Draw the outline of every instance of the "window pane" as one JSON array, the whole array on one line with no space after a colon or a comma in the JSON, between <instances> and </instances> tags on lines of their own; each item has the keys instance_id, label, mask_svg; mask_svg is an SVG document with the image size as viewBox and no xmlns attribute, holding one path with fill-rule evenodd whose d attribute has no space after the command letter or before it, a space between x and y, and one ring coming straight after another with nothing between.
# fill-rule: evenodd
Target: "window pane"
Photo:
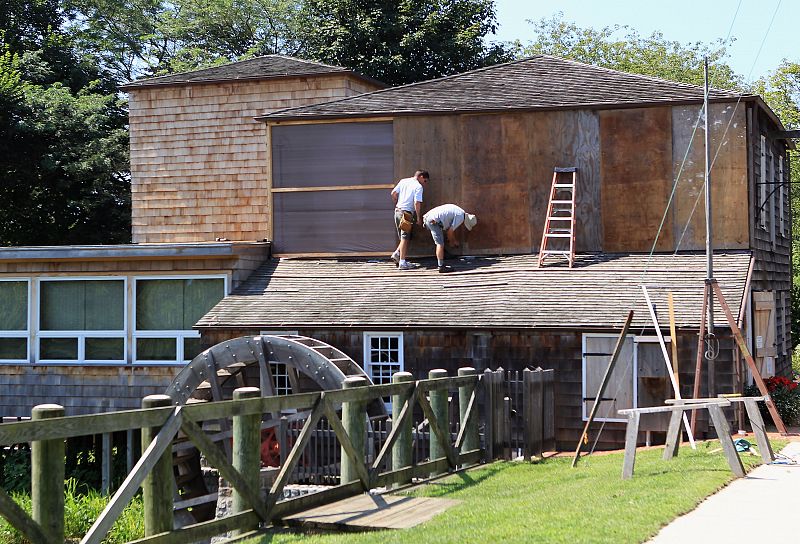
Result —
<instances>
[{"instance_id":1,"label":"window pane","mask_svg":"<svg viewBox=\"0 0 800 544\"><path fill-rule=\"evenodd\" d=\"M182 329L185 330L191 329L194 324L198 321L214 306L224 297L224 280L220 279L190 279L184 280L184 299L183 324Z\"/></svg>"},{"instance_id":2,"label":"window pane","mask_svg":"<svg viewBox=\"0 0 800 544\"><path fill-rule=\"evenodd\" d=\"M177 361L177 344L175 338L138 338L136 341L136 357L137 361Z\"/></svg>"},{"instance_id":3,"label":"window pane","mask_svg":"<svg viewBox=\"0 0 800 544\"><path fill-rule=\"evenodd\" d=\"M202 352L201 338L195 338L189 337L184 339L184 359L188 361L193 359Z\"/></svg>"},{"instance_id":4,"label":"window pane","mask_svg":"<svg viewBox=\"0 0 800 544\"><path fill-rule=\"evenodd\" d=\"M78 338L42 338L40 342L40 359L69 360L77 360L78 356Z\"/></svg>"},{"instance_id":5,"label":"window pane","mask_svg":"<svg viewBox=\"0 0 800 544\"><path fill-rule=\"evenodd\" d=\"M83 330L85 321L85 281L43 281L41 285L40 321L42 330Z\"/></svg>"},{"instance_id":6,"label":"window pane","mask_svg":"<svg viewBox=\"0 0 800 544\"><path fill-rule=\"evenodd\" d=\"M138 280L136 284L136 330L182 330L183 312L183 280Z\"/></svg>"},{"instance_id":7,"label":"window pane","mask_svg":"<svg viewBox=\"0 0 800 544\"><path fill-rule=\"evenodd\" d=\"M124 282L107 280L77 280L75 281L45 281L41 283L41 330L124 330Z\"/></svg>"},{"instance_id":8,"label":"window pane","mask_svg":"<svg viewBox=\"0 0 800 544\"><path fill-rule=\"evenodd\" d=\"M124 338L85 338L85 356L86 360L107 360L122 361L125 359L124 344Z\"/></svg>"},{"instance_id":9,"label":"window pane","mask_svg":"<svg viewBox=\"0 0 800 544\"><path fill-rule=\"evenodd\" d=\"M85 281L85 320L85 330L124 330L125 303L124 298L124 281Z\"/></svg>"},{"instance_id":10,"label":"window pane","mask_svg":"<svg viewBox=\"0 0 800 544\"><path fill-rule=\"evenodd\" d=\"M27 342L26 338L0 338L0 359L23 360L27 360L28 356L27 351Z\"/></svg>"},{"instance_id":11,"label":"window pane","mask_svg":"<svg viewBox=\"0 0 800 544\"><path fill-rule=\"evenodd\" d=\"M27 282L21 281L2 281L0 284L0 330L27 330L27 317L28 313L27 308L28 300L27 298L28 286Z\"/></svg>"}]
</instances>

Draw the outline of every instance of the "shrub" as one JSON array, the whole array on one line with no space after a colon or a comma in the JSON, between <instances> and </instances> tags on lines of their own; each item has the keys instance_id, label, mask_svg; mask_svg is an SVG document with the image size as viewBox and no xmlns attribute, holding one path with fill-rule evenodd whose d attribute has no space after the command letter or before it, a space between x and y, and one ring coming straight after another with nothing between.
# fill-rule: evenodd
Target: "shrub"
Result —
<instances>
[{"instance_id":1,"label":"shrub","mask_svg":"<svg viewBox=\"0 0 800 544\"><path fill-rule=\"evenodd\" d=\"M800 422L800 390L797 383L783 376L774 376L764 380L771 398L781 418L785 424L794 424ZM760 396L760 393L755 385L746 387L744 392L746 396ZM767 422L772 419L769 415L764 402L759 403L762 414Z\"/></svg>"}]
</instances>

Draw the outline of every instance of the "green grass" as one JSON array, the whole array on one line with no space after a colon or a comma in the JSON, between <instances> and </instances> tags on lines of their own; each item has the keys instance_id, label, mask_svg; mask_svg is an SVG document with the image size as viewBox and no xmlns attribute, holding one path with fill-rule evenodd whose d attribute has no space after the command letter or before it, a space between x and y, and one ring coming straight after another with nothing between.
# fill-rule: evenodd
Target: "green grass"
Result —
<instances>
[{"instance_id":1,"label":"green grass","mask_svg":"<svg viewBox=\"0 0 800 544\"><path fill-rule=\"evenodd\" d=\"M556 458L537 464L499 462L422 487L415 494L442 497L464 501L427 523L408 530L367 533L303 534L277 532L247 540L246 544L273 544L297 542L312 544L422 543L507 542L589 543L593 542L638 543L646 540L674 518L693 509L700 501L734 479L719 449L719 442L699 443L696 452L685 446L675 460L661 461L662 449L637 452L635 476L626 482L621 480L622 453L583 458L577 469L571 469L569 458ZM760 463L760 457L743 456L747 470ZM777 442L773 445L779 449L785 443Z\"/></svg>"},{"instance_id":2,"label":"green grass","mask_svg":"<svg viewBox=\"0 0 800 544\"><path fill-rule=\"evenodd\" d=\"M94 490L83 493L77 491L75 482L72 478L65 483L65 537L70 541L78 542L90 528L108 503L109 498ZM144 537L143 510L141 496L136 496L125 509L112 528L104 543L109 544L120 544ZM4 519L0 517L0 544L28 544L27 540ZM25 493L12 493L13 498L30 514L31 510L31 500L29 495Z\"/></svg>"}]
</instances>

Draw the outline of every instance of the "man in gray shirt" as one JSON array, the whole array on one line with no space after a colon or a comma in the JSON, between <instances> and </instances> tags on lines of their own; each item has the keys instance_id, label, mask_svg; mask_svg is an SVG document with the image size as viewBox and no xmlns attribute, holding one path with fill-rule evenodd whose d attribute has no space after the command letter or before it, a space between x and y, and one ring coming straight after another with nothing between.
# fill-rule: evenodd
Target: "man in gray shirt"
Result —
<instances>
[{"instance_id":1,"label":"man in gray shirt","mask_svg":"<svg viewBox=\"0 0 800 544\"><path fill-rule=\"evenodd\" d=\"M455 204L443 204L428 211L423 217L423 225L430 231L435 244L438 269L440 273L453 272L452 268L444 265L444 255L445 237L454 246L458 245L455 235L455 230L463 224L470 232L477 223L477 217L473 214L468 213Z\"/></svg>"}]
</instances>

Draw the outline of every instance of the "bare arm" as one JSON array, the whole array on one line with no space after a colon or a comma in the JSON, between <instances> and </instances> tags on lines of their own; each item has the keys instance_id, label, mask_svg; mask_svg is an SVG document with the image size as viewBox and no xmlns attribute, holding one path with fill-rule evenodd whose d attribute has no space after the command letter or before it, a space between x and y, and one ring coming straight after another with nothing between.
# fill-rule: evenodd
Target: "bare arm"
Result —
<instances>
[{"instance_id":1,"label":"bare arm","mask_svg":"<svg viewBox=\"0 0 800 544\"><path fill-rule=\"evenodd\" d=\"M396 207L398 200L398 193L393 191L392 190L391 195L392 199L395 207Z\"/></svg>"},{"instance_id":2,"label":"bare arm","mask_svg":"<svg viewBox=\"0 0 800 544\"><path fill-rule=\"evenodd\" d=\"M421 204L423 204L419 201L415 201L415 210L417 218L417 224L421 226L423 225L422 221Z\"/></svg>"},{"instance_id":3,"label":"bare arm","mask_svg":"<svg viewBox=\"0 0 800 544\"><path fill-rule=\"evenodd\" d=\"M451 228L446 231L446 235L448 243L453 247L459 247L460 245L456 237L455 233L455 229Z\"/></svg>"}]
</instances>

